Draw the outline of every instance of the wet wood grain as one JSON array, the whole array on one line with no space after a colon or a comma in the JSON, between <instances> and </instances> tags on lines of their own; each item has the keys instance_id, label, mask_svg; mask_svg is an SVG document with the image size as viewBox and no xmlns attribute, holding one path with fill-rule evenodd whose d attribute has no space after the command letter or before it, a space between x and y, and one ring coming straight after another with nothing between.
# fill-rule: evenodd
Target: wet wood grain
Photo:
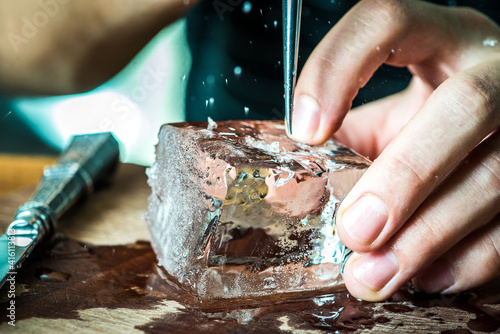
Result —
<instances>
[{"instance_id":1,"label":"wet wood grain","mask_svg":"<svg viewBox=\"0 0 500 334\"><path fill-rule=\"evenodd\" d=\"M221 303L217 309L207 309L198 303L195 297L164 280L156 265L156 257L148 241L148 231L142 216L146 208L149 191L143 167L131 165L121 165L113 182L102 187L93 196L70 212L61 220L58 232L52 239L37 250L16 277L16 327L9 326L6 310L9 302L5 286L0 292L0 332L41 333L200 333L290 333L361 332L470 333L497 332L500 327L500 281L495 281L479 289L459 295L445 296L429 296L416 293L406 286L384 303L366 303L353 298L345 291L330 295L298 300L286 300L282 298L250 307L243 302L226 307ZM12 218L18 206L28 199L32 191L32 187L0 196L0 228L5 228Z\"/></svg>"}]
</instances>

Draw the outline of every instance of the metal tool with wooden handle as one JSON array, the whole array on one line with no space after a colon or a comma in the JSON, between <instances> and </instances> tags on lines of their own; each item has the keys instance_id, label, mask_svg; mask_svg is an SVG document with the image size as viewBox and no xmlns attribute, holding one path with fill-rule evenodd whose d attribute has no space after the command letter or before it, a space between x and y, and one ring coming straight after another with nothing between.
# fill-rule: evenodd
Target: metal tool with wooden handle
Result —
<instances>
[{"instance_id":1,"label":"metal tool with wooden handle","mask_svg":"<svg viewBox=\"0 0 500 334\"><path fill-rule=\"evenodd\" d=\"M70 144L60 157L56 165L45 168L42 178L32 198L18 209L14 221L8 226L6 234L0 236L0 288L11 276L16 274L23 261L30 255L35 247L55 230L59 218L76 202L84 196L92 192L95 184L109 175L116 167L119 157L119 151L118 144L111 133L101 133L75 136Z\"/></svg>"}]
</instances>

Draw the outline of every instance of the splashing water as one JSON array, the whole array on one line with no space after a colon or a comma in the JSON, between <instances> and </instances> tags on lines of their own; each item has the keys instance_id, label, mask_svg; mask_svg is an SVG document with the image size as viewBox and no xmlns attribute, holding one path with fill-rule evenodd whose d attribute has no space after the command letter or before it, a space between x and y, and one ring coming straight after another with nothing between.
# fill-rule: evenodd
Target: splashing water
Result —
<instances>
[{"instance_id":1,"label":"splashing water","mask_svg":"<svg viewBox=\"0 0 500 334\"><path fill-rule=\"evenodd\" d=\"M497 45L498 44L498 40L494 38L490 37L483 40L483 46L488 47L493 47Z\"/></svg>"},{"instance_id":2,"label":"splashing water","mask_svg":"<svg viewBox=\"0 0 500 334\"><path fill-rule=\"evenodd\" d=\"M243 4L242 9L243 13L248 14L252 9L252 3L248 1L245 1Z\"/></svg>"}]
</instances>

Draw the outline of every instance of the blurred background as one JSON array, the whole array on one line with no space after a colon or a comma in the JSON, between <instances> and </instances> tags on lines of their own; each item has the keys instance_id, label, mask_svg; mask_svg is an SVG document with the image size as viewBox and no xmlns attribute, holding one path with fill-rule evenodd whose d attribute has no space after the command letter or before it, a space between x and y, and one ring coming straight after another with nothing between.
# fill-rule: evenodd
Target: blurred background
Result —
<instances>
[{"instance_id":1,"label":"blurred background","mask_svg":"<svg viewBox=\"0 0 500 334\"><path fill-rule=\"evenodd\" d=\"M84 94L49 97L16 97L0 95L0 153L9 154L56 155L73 134L112 131L120 141L123 161L146 165L150 164L154 156L154 147L159 126L167 122L178 122L184 120L184 102L185 88L191 62L190 55L186 41L186 20L181 20L161 31L118 75L94 90Z\"/></svg>"},{"instance_id":2,"label":"blurred background","mask_svg":"<svg viewBox=\"0 0 500 334\"><path fill-rule=\"evenodd\" d=\"M210 117L215 120L232 119L283 119L283 96L281 0L203 0L184 18L165 28L117 75L101 86L85 94L49 97L0 96L0 159L2 154L54 156L66 145L73 134L112 131L121 143L121 161L145 165L151 164L154 159L154 149L160 124L172 122L206 120ZM316 45L349 8L356 4L359 0L305 0L303 9L299 61L299 71ZM366 86L361 89L353 104L355 106L398 92L406 87L411 77L407 69L382 66ZM449 6L469 6L477 8L499 22L500 11L496 10L497 0L435 0L431 2ZM216 7L223 1L227 7Z\"/></svg>"},{"instance_id":3,"label":"blurred background","mask_svg":"<svg viewBox=\"0 0 500 334\"><path fill-rule=\"evenodd\" d=\"M218 8L213 0L206 0L198 4L187 17L162 30L119 74L101 86L86 94L49 97L0 96L0 153L39 155L55 155L66 145L73 134L112 131L120 141L122 161L145 165L151 164L154 158L154 146L160 125L169 122L206 120L210 117L215 120L234 119L283 119L282 29L281 24L281 0L233 1L230 7ZM299 72L314 47L342 15L358 1L354 0L335 1L307 0L303 12L299 64ZM361 91L354 105L373 100L375 90L382 97L405 88L410 75L403 69L393 72L382 69L379 73L391 75L377 75L370 89Z\"/></svg>"}]
</instances>

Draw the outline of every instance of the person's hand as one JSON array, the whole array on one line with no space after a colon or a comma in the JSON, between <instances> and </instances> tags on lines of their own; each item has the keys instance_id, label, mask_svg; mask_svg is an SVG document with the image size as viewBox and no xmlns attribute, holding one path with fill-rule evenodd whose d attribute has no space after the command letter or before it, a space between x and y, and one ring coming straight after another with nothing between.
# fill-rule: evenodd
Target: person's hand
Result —
<instances>
[{"instance_id":1,"label":"person's hand","mask_svg":"<svg viewBox=\"0 0 500 334\"><path fill-rule=\"evenodd\" d=\"M292 127L293 137L297 140L318 145L334 134L336 138L363 154L376 159L342 203L337 214L337 230L343 242L356 253L348 260L344 274L346 286L353 296L372 301L387 299L411 278L416 288L429 292L453 293L483 284L500 275L500 132L500 29L485 16L471 9L442 7L419 1L364 0L357 4L327 35L311 55L301 74L296 87ZM414 76L408 88L399 94L365 105L347 114L354 96L382 63L398 66L407 66Z\"/></svg>"},{"instance_id":2,"label":"person's hand","mask_svg":"<svg viewBox=\"0 0 500 334\"><path fill-rule=\"evenodd\" d=\"M163 28L185 14L185 13L200 0L154 0L132 1L111 0L105 1L63 1L57 0L37 1L33 0L17 1L0 0L0 82L0 91L21 94L71 94L84 92L94 88L108 80L126 66L137 53Z\"/></svg>"}]
</instances>

